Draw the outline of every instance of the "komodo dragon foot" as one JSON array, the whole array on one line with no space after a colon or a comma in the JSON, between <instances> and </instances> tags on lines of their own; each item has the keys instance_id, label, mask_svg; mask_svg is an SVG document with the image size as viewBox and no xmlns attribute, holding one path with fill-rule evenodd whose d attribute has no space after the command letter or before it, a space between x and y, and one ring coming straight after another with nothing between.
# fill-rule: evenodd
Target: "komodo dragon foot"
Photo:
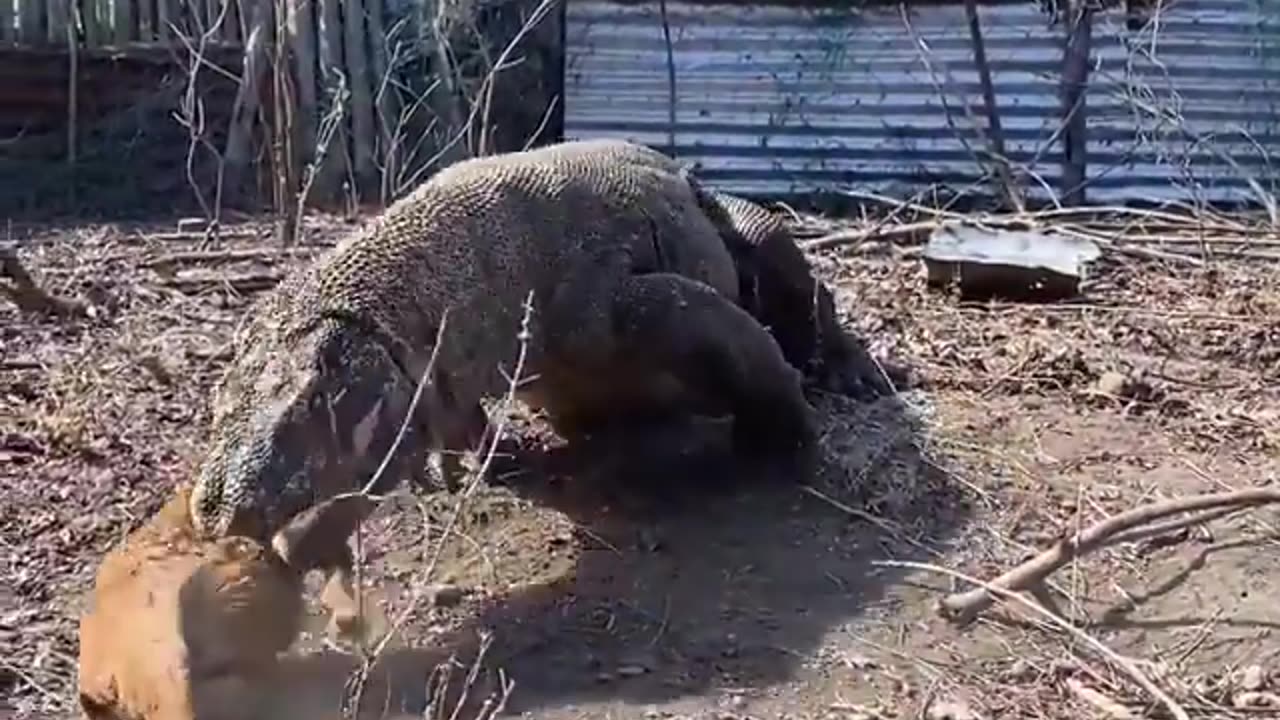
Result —
<instances>
[{"instance_id":1,"label":"komodo dragon foot","mask_svg":"<svg viewBox=\"0 0 1280 720\"><path fill-rule=\"evenodd\" d=\"M372 513L377 503L366 495L350 493L336 496L312 506L296 515L272 537L272 548L287 565L303 573L317 568L327 576L320 600L330 610L330 619L326 631L330 638L362 648L372 645L387 629L387 622L369 598L361 598L357 587L354 560L347 540Z\"/></svg>"}]
</instances>

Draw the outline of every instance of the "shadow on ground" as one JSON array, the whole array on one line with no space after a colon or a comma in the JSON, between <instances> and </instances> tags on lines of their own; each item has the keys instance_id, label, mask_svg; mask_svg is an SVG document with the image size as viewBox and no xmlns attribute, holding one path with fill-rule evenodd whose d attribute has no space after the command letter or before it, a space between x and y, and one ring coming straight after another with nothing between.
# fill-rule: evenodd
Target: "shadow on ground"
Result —
<instances>
[{"instance_id":1,"label":"shadow on ground","mask_svg":"<svg viewBox=\"0 0 1280 720\"><path fill-rule=\"evenodd\" d=\"M635 448L612 461L550 452L505 483L512 492L563 513L574 524L579 550L571 572L518 588L489 600L465 627L432 644L465 659L476 653L478 629L493 632L486 667L499 667L517 684L508 709L525 712L596 701L661 703L726 687L767 687L792 680L806 663L819 662L824 639L854 620L879 617L895 611L888 589L900 579L900 571L872 565L877 559L926 560L924 547L937 547L955 533L968 517L968 504L937 457L928 457L927 419L898 397L869 404L824 397L823 465L807 483L826 497L819 497L784 479L706 453L676 465L655 465L658 454ZM386 659L390 675L373 683L397 697L392 704L418 714L424 707L424 680L445 651L399 650ZM331 657L315 656L290 662L334 669L344 664ZM886 521L880 528L847 509L871 511ZM473 701L486 695L477 687ZM485 672L491 690L494 673Z\"/></svg>"}]
</instances>

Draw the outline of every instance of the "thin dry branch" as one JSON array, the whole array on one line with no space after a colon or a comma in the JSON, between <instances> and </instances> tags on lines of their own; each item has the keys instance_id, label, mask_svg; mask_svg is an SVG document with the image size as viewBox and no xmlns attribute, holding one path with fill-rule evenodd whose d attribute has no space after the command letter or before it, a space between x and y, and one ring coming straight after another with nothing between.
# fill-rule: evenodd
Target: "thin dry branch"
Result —
<instances>
[{"instance_id":1,"label":"thin dry branch","mask_svg":"<svg viewBox=\"0 0 1280 720\"><path fill-rule=\"evenodd\" d=\"M138 267L151 269L190 264L214 264L231 263L249 260L274 260L312 257L318 251L314 249L294 249L283 251L273 248L249 248L243 249L212 251L193 251L172 253L139 263Z\"/></svg>"},{"instance_id":2,"label":"thin dry branch","mask_svg":"<svg viewBox=\"0 0 1280 720\"><path fill-rule=\"evenodd\" d=\"M201 278L174 278L164 282L165 286L186 294L195 294L210 291L229 290L237 294L245 294L259 292L270 289L279 283L282 277L281 273L251 273L242 275Z\"/></svg>"},{"instance_id":3,"label":"thin dry branch","mask_svg":"<svg viewBox=\"0 0 1280 720\"><path fill-rule=\"evenodd\" d=\"M1136 664L1132 659L1124 657L1100 641L1038 603L992 583L986 583L956 571L928 564L908 561L875 561L876 565L924 570L946 575L979 585L981 590L1018 603L1044 618L1075 638L1092 647L1116 667L1126 674L1166 708L1176 720L1190 720L1190 716L1183 707L1150 679Z\"/></svg>"},{"instance_id":4,"label":"thin dry branch","mask_svg":"<svg viewBox=\"0 0 1280 720\"><path fill-rule=\"evenodd\" d=\"M8 248L0 248L0 278L7 278L12 282L0 283L0 293L11 300L18 308L25 311L43 313L58 317L81 318L88 316L88 307L79 301L56 297L42 288L36 283L13 250Z\"/></svg>"},{"instance_id":5,"label":"thin dry branch","mask_svg":"<svg viewBox=\"0 0 1280 720\"><path fill-rule=\"evenodd\" d=\"M1003 592L1016 592L1037 587L1052 573L1076 559L1096 550L1125 541L1143 539L1150 536L1143 526L1158 520L1183 513L1200 511L1199 521L1219 517L1210 513L1225 509L1236 510L1280 502L1280 487L1263 487L1245 490L1210 494L1158 502L1138 507L1103 520L1073 536L1060 539L1056 545L1024 563L1004 573L987 585L965 592L948 595L940 602L939 613L954 623L963 624L970 622L996 601L989 589L994 588ZM1189 525L1189 520L1182 523L1163 523L1160 528L1167 531Z\"/></svg>"}]
</instances>

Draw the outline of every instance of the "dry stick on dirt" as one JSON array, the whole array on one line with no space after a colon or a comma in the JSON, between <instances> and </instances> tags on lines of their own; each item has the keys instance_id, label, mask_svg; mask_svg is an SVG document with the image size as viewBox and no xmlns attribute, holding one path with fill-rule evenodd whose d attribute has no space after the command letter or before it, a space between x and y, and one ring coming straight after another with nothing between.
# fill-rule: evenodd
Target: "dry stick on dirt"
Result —
<instances>
[{"instance_id":1,"label":"dry stick on dirt","mask_svg":"<svg viewBox=\"0 0 1280 720\"><path fill-rule=\"evenodd\" d=\"M874 561L873 565L921 570L938 573L979 585L982 590L1018 603L1045 618L1075 638L1092 647L1127 675L1162 704L1176 720L1191 720L1184 708L1141 671L1132 659L1124 657L1095 638L1039 604L1023 597L1010 590L977 579L957 571L925 563L906 561Z\"/></svg>"},{"instance_id":2,"label":"dry stick on dirt","mask_svg":"<svg viewBox=\"0 0 1280 720\"><path fill-rule=\"evenodd\" d=\"M1153 503L1124 512L1101 521L1073 536L1059 540L1055 546L976 589L949 595L940 602L939 613L956 624L966 624L995 602L990 591L993 587L1003 593L1032 589L1040 585L1048 576L1068 563L1091 552L1117 543L1143 539L1152 535L1158 529L1166 532L1207 521L1242 509L1280 502L1280 487L1264 487L1238 491L1208 494ZM1163 523L1151 529L1142 526L1177 514L1203 511L1198 515L1178 521Z\"/></svg>"},{"instance_id":3,"label":"dry stick on dirt","mask_svg":"<svg viewBox=\"0 0 1280 720\"><path fill-rule=\"evenodd\" d=\"M13 282L0 283L0 295L7 297L21 310L48 314L58 317L82 318L88 316L88 307L78 301L56 297L43 289L36 283L22 264L15 251L9 248L0 248L0 278L7 278Z\"/></svg>"},{"instance_id":4,"label":"dry stick on dirt","mask_svg":"<svg viewBox=\"0 0 1280 720\"><path fill-rule=\"evenodd\" d=\"M869 229L843 229L800 243L801 248L808 251L855 245L874 239L902 238L919 242L935 229L952 222L998 229L1023 229L1041 226L1034 213L1015 213L981 216L974 218L954 218L948 213L937 219L921 221L886 227L876 226ZM1137 258L1200 267L1204 265L1204 261L1185 252L1158 250L1147 246L1146 242L1130 244L1128 240L1099 232L1083 225L1063 223L1052 226L1053 231L1089 240L1110 252ZM1231 252L1232 257L1249 257L1262 260L1275 260L1275 253L1240 251Z\"/></svg>"}]
</instances>

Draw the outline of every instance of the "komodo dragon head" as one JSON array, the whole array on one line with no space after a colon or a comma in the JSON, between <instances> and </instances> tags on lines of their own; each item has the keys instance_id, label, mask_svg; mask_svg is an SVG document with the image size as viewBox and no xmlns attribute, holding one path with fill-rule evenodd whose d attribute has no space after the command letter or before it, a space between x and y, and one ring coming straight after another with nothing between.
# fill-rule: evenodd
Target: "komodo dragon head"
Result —
<instances>
[{"instance_id":1,"label":"komodo dragon head","mask_svg":"<svg viewBox=\"0 0 1280 720\"><path fill-rule=\"evenodd\" d=\"M266 541L296 514L337 494L359 490L372 478L404 422L414 390L383 341L366 329L343 319L321 318L307 325L287 327L265 307L245 334L252 342L237 341L237 357L215 392L210 442L192 494L192 516L200 532L217 535L245 535ZM405 436L374 491L378 494L400 479L421 438L421 427L412 421L405 426ZM421 404L430 418L433 393L424 392Z\"/></svg>"}]
</instances>

